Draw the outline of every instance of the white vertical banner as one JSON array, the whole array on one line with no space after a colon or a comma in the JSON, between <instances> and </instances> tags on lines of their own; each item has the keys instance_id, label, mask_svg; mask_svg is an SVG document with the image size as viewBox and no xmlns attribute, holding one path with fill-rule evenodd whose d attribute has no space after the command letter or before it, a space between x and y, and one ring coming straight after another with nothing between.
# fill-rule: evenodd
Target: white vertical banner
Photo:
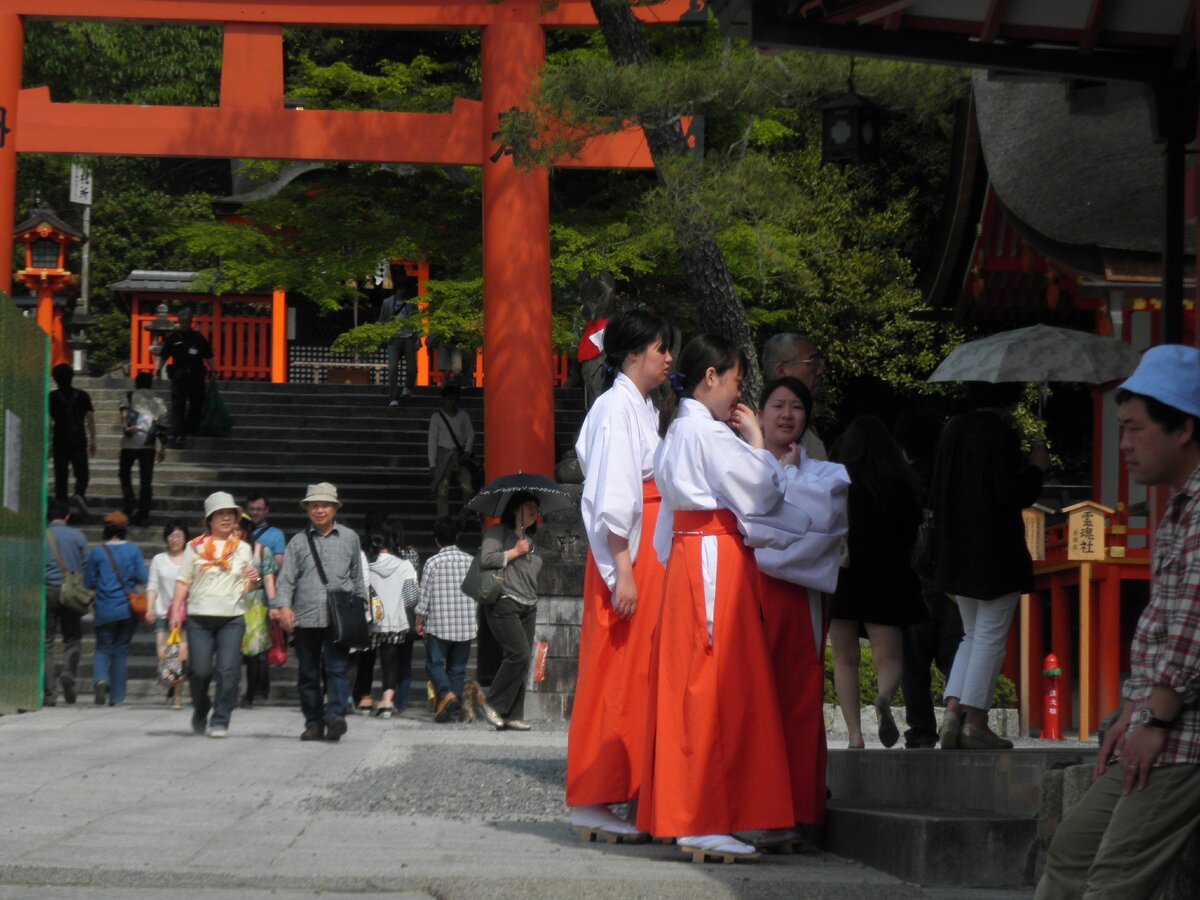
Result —
<instances>
[{"instance_id":1,"label":"white vertical banner","mask_svg":"<svg viewBox=\"0 0 1200 900\"><path fill-rule=\"evenodd\" d=\"M92 175L90 170L77 163L73 163L71 169L70 201L81 205L90 206L92 202Z\"/></svg>"}]
</instances>

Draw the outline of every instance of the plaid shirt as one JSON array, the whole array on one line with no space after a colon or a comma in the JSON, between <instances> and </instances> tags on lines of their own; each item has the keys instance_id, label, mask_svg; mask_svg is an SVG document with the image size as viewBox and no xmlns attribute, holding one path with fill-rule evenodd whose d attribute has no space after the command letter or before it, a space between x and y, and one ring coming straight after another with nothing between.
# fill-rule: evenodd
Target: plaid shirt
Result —
<instances>
[{"instance_id":1,"label":"plaid shirt","mask_svg":"<svg viewBox=\"0 0 1200 900\"><path fill-rule=\"evenodd\" d=\"M476 602L461 591L461 585L472 562L472 556L452 545L443 548L425 563L422 579L421 598L416 608L416 615L425 617L425 627L427 633L448 641L471 641L476 635Z\"/></svg>"},{"instance_id":2,"label":"plaid shirt","mask_svg":"<svg viewBox=\"0 0 1200 900\"><path fill-rule=\"evenodd\" d=\"M1155 684L1169 686L1181 695L1184 705L1154 765L1200 764L1200 655L1200 467L1196 467L1181 491L1173 492L1165 515L1157 528L1152 561L1153 584L1150 602L1140 617L1131 646L1131 675L1123 689L1123 697L1132 703L1134 717L1146 707Z\"/></svg>"}]
</instances>

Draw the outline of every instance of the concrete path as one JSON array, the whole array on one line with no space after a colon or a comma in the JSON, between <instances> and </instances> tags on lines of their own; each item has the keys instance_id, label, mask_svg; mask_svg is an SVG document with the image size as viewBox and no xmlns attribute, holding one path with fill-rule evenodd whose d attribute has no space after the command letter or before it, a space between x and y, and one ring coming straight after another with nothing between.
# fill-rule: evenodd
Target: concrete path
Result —
<instances>
[{"instance_id":1,"label":"concrete path","mask_svg":"<svg viewBox=\"0 0 1200 900\"><path fill-rule=\"evenodd\" d=\"M80 705L0 718L0 898L170 897L231 898L381 895L450 898L620 897L703 898L877 898L948 897L829 855L776 856L730 866L692 864L673 845L613 846L580 843L567 826L561 794L566 738L563 726L542 726L527 734L497 733L483 724L438 726L422 715L386 720L351 719L349 733L337 744L300 743L301 718L297 711L272 707L236 712L226 741L193 736L189 713L151 705L104 708ZM954 897L1025 898L1027 891L954 892Z\"/></svg>"}]
</instances>

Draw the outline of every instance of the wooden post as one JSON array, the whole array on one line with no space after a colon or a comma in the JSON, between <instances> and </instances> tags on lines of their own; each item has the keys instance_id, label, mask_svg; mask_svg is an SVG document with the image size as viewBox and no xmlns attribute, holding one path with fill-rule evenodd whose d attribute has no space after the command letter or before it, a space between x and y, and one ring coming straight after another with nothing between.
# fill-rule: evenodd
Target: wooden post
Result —
<instances>
[{"instance_id":1,"label":"wooden post","mask_svg":"<svg viewBox=\"0 0 1200 900\"><path fill-rule=\"evenodd\" d=\"M1044 637L1043 610L1043 596L1036 592L1028 596L1028 612L1029 620L1027 649L1029 670L1029 700L1027 708L1027 717L1030 728L1043 728L1042 687L1041 675L1042 665L1046 652Z\"/></svg>"},{"instance_id":2,"label":"wooden post","mask_svg":"<svg viewBox=\"0 0 1200 900\"><path fill-rule=\"evenodd\" d=\"M286 293L280 288L275 288L272 294L271 321L271 342L270 379L272 383L285 383L287 379L287 316Z\"/></svg>"},{"instance_id":3,"label":"wooden post","mask_svg":"<svg viewBox=\"0 0 1200 900\"><path fill-rule=\"evenodd\" d=\"M500 115L527 102L528 92L542 66L545 49L544 32L535 21L486 25L482 35L483 248L484 290L484 356L488 364L484 387L484 423L487 479L519 471L553 476L554 466L553 373L552 369L548 175L544 169L523 172L514 165L513 158L494 138Z\"/></svg>"},{"instance_id":4,"label":"wooden post","mask_svg":"<svg viewBox=\"0 0 1200 900\"><path fill-rule=\"evenodd\" d=\"M1020 660L1018 709L1019 713L1019 734L1023 737L1028 737L1030 725L1029 711L1031 690L1030 691L1032 673L1030 663L1032 652L1030 636L1031 626L1031 610L1032 594L1023 594L1020 599L1019 608Z\"/></svg>"},{"instance_id":5,"label":"wooden post","mask_svg":"<svg viewBox=\"0 0 1200 900\"><path fill-rule=\"evenodd\" d=\"M1066 590L1062 582L1062 572L1056 572L1051 577L1050 597L1051 609L1051 642L1048 652L1055 653L1059 660L1062 673L1060 680L1059 704L1060 718L1064 729L1069 729L1073 725L1072 712L1073 703L1072 692L1072 675L1076 668L1072 657L1069 608Z\"/></svg>"},{"instance_id":6,"label":"wooden post","mask_svg":"<svg viewBox=\"0 0 1200 900\"><path fill-rule=\"evenodd\" d=\"M1088 741L1091 724L1092 636L1091 586L1092 570L1092 563L1085 561L1080 564L1079 584L1079 742Z\"/></svg>"},{"instance_id":7,"label":"wooden post","mask_svg":"<svg viewBox=\"0 0 1200 900\"><path fill-rule=\"evenodd\" d=\"M9 237L15 218L15 197L17 162L17 138L18 101L21 84L23 57L23 24L17 14L5 13L0 15L0 220L3 224L5 239L0 241L0 289L11 296L13 264L12 258L13 242Z\"/></svg>"},{"instance_id":8,"label":"wooden post","mask_svg":"<svg viewBox=\"0 0 1200 900\"><path fill-rule=\"evenodd\" d=\"M1118 567L1110 564L1097 567L1097 576L1100 580L1098 658L1099 665L1098 680L1098 712L1102 717L1120 706L1119 684L1120 646L1120 579Z\"/></svg>"}]
</instances>

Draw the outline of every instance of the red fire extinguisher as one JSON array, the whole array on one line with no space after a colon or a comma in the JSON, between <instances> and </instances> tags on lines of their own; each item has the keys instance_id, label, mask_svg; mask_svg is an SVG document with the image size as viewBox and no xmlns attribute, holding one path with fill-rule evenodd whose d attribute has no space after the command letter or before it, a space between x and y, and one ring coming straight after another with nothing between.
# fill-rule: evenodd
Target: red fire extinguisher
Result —
<instances>
[{"instance_id":1,"label":"red fire extinguisher","mask_svg":"<svg viewBox=\"0 0 1200 900\"><path fill-rule=\"evenodd\" d=\"M1042 740L1063 740L1060 726L1058 696L1058 681L1062 673L1055 655L1052 653L1046 656L1043 665L1043 724L1041 735Z\"/></svg>"}]
</instances>

